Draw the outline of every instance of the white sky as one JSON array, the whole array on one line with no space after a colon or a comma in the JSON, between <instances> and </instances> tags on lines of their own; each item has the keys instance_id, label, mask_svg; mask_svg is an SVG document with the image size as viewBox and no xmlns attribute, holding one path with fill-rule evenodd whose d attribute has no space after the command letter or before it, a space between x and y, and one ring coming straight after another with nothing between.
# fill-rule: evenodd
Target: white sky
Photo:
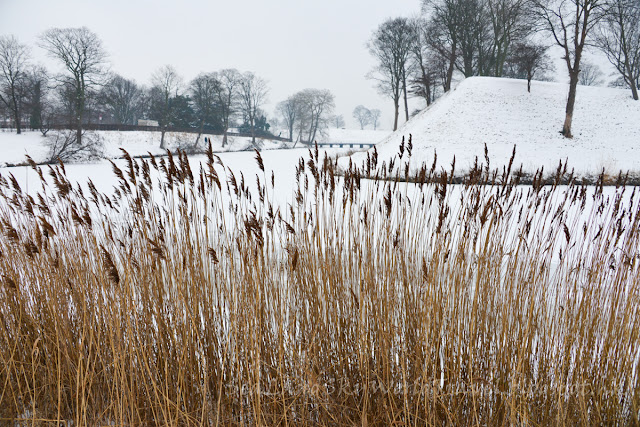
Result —
<instances>
[{"instance_id":1,"label":"white sky","mask_svg":"<svg viewBox=\"0 0 640 427\"><path fill-rule=\"evenodd\" d=\"M348 127L357 127L352 115L353 108L359 104L383 110L381 126L388 129L392 127L393 114L392 101L378 95L373 82L364 77L375 64L365 45L371 34L387 17L416 15L420 10L420 0L228 0L0 0L0 35L12 34L33 48L33 58L53 70L53 63L36 44L38 36L48 28L86 26L100 36L108 52L113 71L146 85L153 71L165 64L172 64L187 81L201 72L230 68L254 72L268 81L270 87L269 104L265 109L271 115L276 103L304 88L329 89L336 97L336 113L344 115Z\"/></svg>"}]
</instances>

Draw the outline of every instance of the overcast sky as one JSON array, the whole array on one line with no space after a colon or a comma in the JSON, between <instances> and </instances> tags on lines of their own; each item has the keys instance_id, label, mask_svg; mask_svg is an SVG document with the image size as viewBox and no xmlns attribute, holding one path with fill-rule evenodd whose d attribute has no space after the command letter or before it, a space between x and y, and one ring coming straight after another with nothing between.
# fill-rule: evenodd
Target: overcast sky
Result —
<instances>
[{"instance_id":1,"label":"overcast sky","mask_svg":"<svg viewBox=\"0 0 640 427\"><path fill-rule=\"evenodd\" d=\"M200 72L231 68L254 72L269 81L270 90L267 113L273 114L275 104L297 91L306 88L328 89L336 96L336 113L344 115L348 127L357 127L351 116L353 108L359 104L383 110L382 127L392 128L392 100L379 96L371 81L364 77L375 63L364 45L378 25L390 17L416 15L420 9L420 0L229 0L0 0L0 35L16 35L22 42L32 46L34 59L53 69L53 63L36 44L39 35L48 28L85 26L98 34L109 54L112 70L146 85L153 71L165 64L172 64L188 82Z\"/></svg>"}]
</instances>

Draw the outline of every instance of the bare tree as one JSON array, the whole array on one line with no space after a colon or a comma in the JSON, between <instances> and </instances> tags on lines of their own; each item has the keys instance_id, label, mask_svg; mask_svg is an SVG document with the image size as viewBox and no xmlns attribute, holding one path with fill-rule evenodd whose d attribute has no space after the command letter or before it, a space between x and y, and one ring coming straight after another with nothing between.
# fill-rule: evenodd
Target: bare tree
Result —
<instances>
[{"instance_id":1,"label":"bare tree","mask_svg":"<svg viewBox=\"0 0 640 427\"><path fill-rule=\"evenodd\" d=\"M508 60L512 65L512 71L507 71L505 74L510 77L523 78L527 79L527 90L531 93L531 82L534 77L541 76L548 71L552 71L554 68L550 58L547 53L549 47L529 42L525 42L519 44L514 47L513 51Z\"/></svg>"},{"instance_id":2,"label":"bare tree","mask_svg":"<svg viewBox=\"0 0 640 427\"><path fill-rule=\"evenodd\" d=\"M215 73L203 73L196 77L191 83L190 88L195 114L199 124L199 131L196 139L193 148L196 149L203 131L204 127L207 122L211 123L213 119L213 115L217 108L218 95L221 89L221 85Z\"/></svg>"},{"instance_id":3,"label":"bare tree","mask_svg":"<svg viewBox=\"0 0 640 427\"><path fill-rule=\"evenodd\" d=\"M1 36L0 41L0 101L12 114L15 124L17 134L21 134L22 126L22 110L27 94L27 71L29 55L29 50L27 46L22 44L13 36Z\"/></svg>"},{"instance_id":4,"label":"bare tree","mask_svg":"<svg viewBox=\"0 0 640 427\"><path fill-rule=\"evenodd\" d=\"M458 0L423 0L423 11L430 16L423 34L426 43L435 55L439 64L441 64L442 74L442 83L444 92L448 92L451 88L451 85L459 53L459 34L460 18Z\"/></svg>"},{"instance_id":5,"label":"bare tree","mask_svg":"<svg viewBox=\"0 0 640 427\"><path fill-rule=\"evenodd\" d=\"M252 143L256 147L255 135L256 137L256 120L259 114L259 110L266 101L268 92L267 82L263 79L250 72L245 72L239 82L240 93L239 91L240 107L245 121L249 126L251 131Z\"/></svg>"},{"instance_id":6,"label":"bare tree","mask_svg":"<svg viewBox=\"0 0 640 427\"><path fill-rule=\"evenodd\" d=\"M343 115L334 115L331 117L331 121L334 127L338 129L340 128L344 128L345 126L345 121Z\"/></svg>"},{"instance_id":7,"label":"bare tree","mask_svg":"<svg viewBox=\"0 0 640 427\"><path fill-rule=\"evenodd\" d=\"M638 94L640 79L640 2L636 0L612 0L597 34L596 39L596 44L604 53L609 61L616 69L627 86L631 89L633 100L639 100Z\"/></svg>"},{"instance_id":8,"label":"bare tree","mask_svg":"<svg viewBox=\"0 0 640 427\"><path fill-rule=\"evenodd\" d=\"M297 94L300 101L300 135L306 132L306 137L301 138L312 144L318 135L322 133L327 128L329 120L335 107L334 98L333 94L329 90L323 89L305 89Z\"/></svg>"},{"instance_id":9,"label":"bare tree","mask_svg":"<svg viewBox=\"0 0 640 427\"><path fill-rule=\"evenodd\" d=\"M565 112L565 119L561 133L567 138L573 138L571 129L583 51L592 34L594 28L602 18L606 9L606 0L534 0L534 9L541 23L543 29L550 33L558 46L564 50L564 58L569 76L569 90Z\"/></svg>"},{"instance_id":10,"label":"bare tree","mask_svg":"<svg viewBox=\"0 0 640 427\"><path fill-rule=\"evenodd\" d=\"M26 76L27 98L25 106L28 111L31 130L41 130L46 135L49 127L52 123L53 113L52 107L49 95L49 76L47 70L41 66L33 66L28 71Z\"/></svg>"},{"instance_id":11,"label":"bare tree","mask_svg":"<svg viewBox=\"0 0 640 427\"><path fill-rule=\"evenodd\" d=\"M378 109L372 109L371 111L370 109L371 119L371 123L373 124L374 128L374 130L377 130L378 123L381 116L381 111Z\"/></svg>"},{"instance_id":12,"label":"bare tree","mask_svg":"<svg viewBox=\"0 0 640 427\"><path fill-rule=\"evenodd\" d=\"M86 27L80 28L54 28L47 31L41 36L41 46L53 57L59 60L64 66L67 73L58 77L58 81L64 88L63 92L71 96L70 102L73 112L76 132L75 143L82 146L83 123L88 103L88 98L91 90L103 83L104 78L106 74L105 63L107 55L98 36Z\"/></svg>"},{"instance_id":13,"label":"bare tree","mask_svg":"<svg viewBox=\"0 0 640 427\"><path fill-rule=\"evenodd\" d=\"M160 149L166 149L165 138L165 134L175 115L175 105L171 101L181 94L183 83L182 79L172 65L165 65L156 71L152 76L151 100L152 108L155 117L159 123L161 131L161 136Z\"/></svg>"},{"instance_id":14,"label":"bare tree","mask_svg":"<svg viewBox=\"0 0 640 427\"><path fill-rule=\"evenodd\" d=\"M430 49L428 42L427 31L428 27L426 21L422 19L416 18L410 22L414 26L415 38L411 50L412 55L411 58L414 64L412 68L413 74L410 82L411 86L410 94L422 98L429 107L436 95L436 84L438 73L437 62L434 60L438 55Z\"/></svg>"},{"instance_id":15,"label":"bare tree","mask_svg":"<svg viewBox=\"0 0 640 427\"><path fill-rule=\"evenodd\" d=\"M231 121L238 110L240 82L242 78L241 73L235 69L223 69L217 73L217 78L220 83L217 94L217 101L221 116L223 128L223 137L222 146L224 147L227 143L228 136L227 136Z\"/></svg>"},{"instance_id":16,"label":"bare tree","mask_svg":"<svg viewBox=\"0 0 640 427\"><path fill-rule=\"evenodd\" d=\"M278 112L283 119L283 124L287 127L289 134L289 141L293 142L293 136L294 128L298 121L300 116L301 110L300 101L300 97L296 95L292 95L285 100L279 103L276 108Z\"/></svg>"},{"instance_id":17,"label":"bare tree","mask_svg":"<svg viewBox=\"0 0 640 427\"><path fill-rule=\"evenodd\" d=\"M445 91L449 90L454 67L467 77L475 75L503 76L504 66L513 44L521 42L531 32L532 20L528 11L529 0L422 0L423 9L430 17L427 25L429 29L425 38L441 60L448 63L446 78Z\"/></svg>"},{"instance_id":18,"label":"bare tree","mask_svg":"<svg viewBox=\"0 0 640 427\"><path fill-rule=\"evenodd\" d=\"M603 78L604 74L598 66L594 63L583 60L580 68L581 68L579 76L579 84L586 86L600 86L604 84L604 80Z\"/></svg>"},{"instance_id":19,"label":"bare tree","mask_svg":"<svg viewBox=\"0 0 640 427\"><path fill-rule=\"evenodd\" d=\"M415 40L415 30L408 18L395 18L386 21L377 28L367 45L370 52L378 62L374 71L368 76L378 81L378 88L381 94L391 97L394 103L394 131L398 127L399 106L400 99L403 94L407 121L409 117L407 94L407 82L409 75L409 59Z\"/></svg>"},{"instance_id":20,"label":"bare tree","mask_svg":"<svg viewBox=\"0 0 640 427\"><path fill-rule=\"evenodd\" d=\"M359 105L354 108L353 112L353 116L360 125L362 130L367 125L371 122L371 111L367 108L362 105Z\"/></svg>"},{"instance_id":21,"label":"bare tree","mask_svg":"<svg viewBox=\"0 0 640 427\"><path fill-rule=\"evenodd\" d=\"M465 77L477 75L487 75L492 67L491 59L491 36L490 19L486 2L482 0L457 0L458 25L457 27L460 50L459 61L455 64L459 71L463 73Z\"/></svg>"},{"instance_id":22,"label":"bare tree","mask_svg":"<svg viewBox=\"0 0 640 427\"><path fill-rule=\"evenodd\" d=\"M129 80L119 75L113 75L102 89L99 96L101 104L117 123L122 124L135 124L136 118L140 117L143 94L142 90L133 80Z\"/></svg>"},{"instance_id":23,"label":"bare tree","mask_svg":"<svg viewBox=\"0 0 640 427\"><path fill-rule=\"evenodd\" d=\"M47 163L53 163L59 161L67 162L72 161L84 161L101 157L103 155L102 150L103 145L98 133L91 133L83 136L81 145L76 142L77 138L74 130L60 130L46 136L47 143L49 150L47 159Z\"/></svg>"},{"instance_id":24,"label":"bare tree","mask_svg":"<svg viewBox=\"0 0 640 427\"><path fill-rule=\"evenodd\" d=\"M528 9L528 0L485 0L486 8L491 28L492 39L490 45L488 63L482 73L499 77L504 74L504 68L505 64L514 44L521 45L525 43L526 37L530 35L534 24Z\"/></svg>"}]
</instances>

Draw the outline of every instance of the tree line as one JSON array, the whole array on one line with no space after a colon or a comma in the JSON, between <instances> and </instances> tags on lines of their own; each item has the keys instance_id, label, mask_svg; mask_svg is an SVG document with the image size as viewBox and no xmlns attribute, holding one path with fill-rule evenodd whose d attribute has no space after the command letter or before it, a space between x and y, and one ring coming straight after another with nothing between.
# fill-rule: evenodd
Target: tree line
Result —
<instances>
[{"instance_id":1,"label":"tree line","mask_svg":"<svg viewBox=\"0 0 640 427\"><path fill-rule=\"evenodd\" d=\"M553 68L547 50L554 44L562 49L570 84L567 99L565 120L561 133L568 138L572 137L571 126L578 84L594 82L598 77L594 67L584 61L583 54L587 46L595 46L603 53L618 72L619 78L613 83L617 86L630 88L633 100L638 100L638 89L640 85L640 2L636 0L422 0L422 16L415 18L394 18L386 20L375 30L366 46L376 60L376 65L368 77L376 81L379 91L393 100L394 108L394 130L397 130L400 111L403 106L406 121L409 119L408 97L422 97L428 106L440 95L449 91L455 75L523 78L528 81L527 90L531 92L531 82ZM551 45L539 42L545 38L552 40Z\"/></svg>"},{"instance_id":2,"label":"tree line","mask_svg":"<svg viewBox=\"0 0 640 427\"><path fill-rule=\"evenodd\" d=\"M199 131L192 148L197 148L202 134L208 132L223 133L223 148L228 142L227 135L231 127L238 126L240 132L251 134L255 147L257 136L272 136L264 108L269 91L267 81L252 72L241 72L232 68L202 73L187 83L172 65L164 65L151 75L150 86L143 86L110 70L105 49L99 37L87 28L77 28L53 28L43 33L39 38L38 46L42 48L63 67L63 72L54 75L45 68L31 62L31 48L12 36L0 36L0 113L10 118L19 135L24 125L41 130L44 135L55 125L72 125L74 132L64 144L76 147L85 147L84 129L88 123L123 124L137 125L139 119L156 120L161 136L160 148L166 149L165 132L171 128L195 128ZM278 108L289 130L289 138L301 141L314 141L333 118L334 96L327 90L305 89L279 104Z\"/></svg>"},{"instance_id":3,"label":"tree line","mask_svg":"<svg viewBox=\"0 0 640 427\"><path fill-rule=\"evenodd\" d=\"M151 87L146 87L110 71L108 67L107 54L99 37L87 28L56 28L48 30L39 37L39 45L63 66L64 72L52 75L44 67L30 63L30 47L21 43L13 36L0 36L0 105L12 118L17 134L21 133L26 117L31 129L39 129L46 133L54 124L74 124L76 144L82 145L83 125L93 123L137 124L137 119L152 119L157 121L161 132L161 147L165 148L165 131L171 127L197 127L201 133L205 131L224 132L223 145L227 143L227 132L236 119L241 119L241 128L251 133L255 145L255 137L267 132L269 127L262 108L267 99L268 89L266 81L252 73L229 69L201 74L187 83L171 65L163 66L151 75Z\"/></svg>"}]
</instances>

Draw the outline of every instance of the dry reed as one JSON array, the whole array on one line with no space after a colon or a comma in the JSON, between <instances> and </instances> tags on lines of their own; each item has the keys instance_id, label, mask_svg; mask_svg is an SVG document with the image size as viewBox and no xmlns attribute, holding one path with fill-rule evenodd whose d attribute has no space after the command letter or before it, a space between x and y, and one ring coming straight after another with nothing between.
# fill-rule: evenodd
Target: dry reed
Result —
<instances>
[{"instance_id":1,"label":"dry reed","mask_svg":"<svg viewBox=\"0 0 640 427\"><path fill-rule=\"evenodd\" d=\"M274 175L267 176L259 153L255 189L224 165L209 149L206 162L194 171L185 154L145 160L126 159L125 171L113 164L117 185L113 194L101 194L90 181L84 188L69 181L63 164L42 169L33 163L44 189L34 197L24 192L12 176L0 178L0 423L7 425L527 425L638 425L640 406L640 327L639 206L635 188L587 188L575 184L518 186L510 167L498 173L485 164L474 166L465 185L450 185L453 173L424 165L408 185L411 139L393 160L380 164L376 154L338 174L335 161L314 150L296 166L297 189L289 207L273 205ZM570 176L561 164L556 176Z\"/></svg>"}]
</instances>

